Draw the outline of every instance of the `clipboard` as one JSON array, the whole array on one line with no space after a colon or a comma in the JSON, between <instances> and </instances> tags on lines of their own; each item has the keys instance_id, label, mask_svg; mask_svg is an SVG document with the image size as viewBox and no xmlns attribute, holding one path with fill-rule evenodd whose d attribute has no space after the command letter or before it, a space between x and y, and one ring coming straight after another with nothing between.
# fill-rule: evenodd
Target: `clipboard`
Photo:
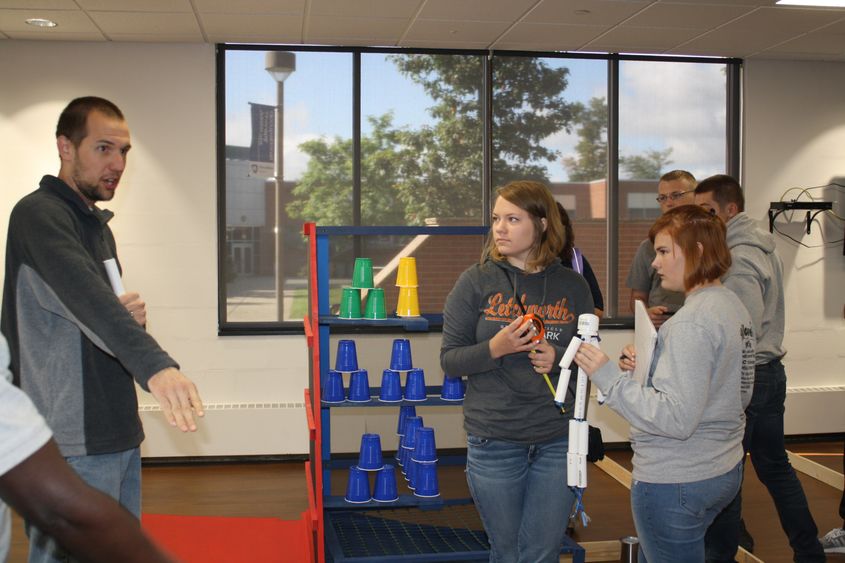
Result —
<instances>
[{"instance_id":1,"label":"clipboard","mask_svg":"<svg viewBox=\"0 0 845 563\"><path fill-rule=\"evenodd\" d=\"M636 355L636 366L633 373L632 378L642 385L645 384L652 361L657 339L657 332L649 316L644 303L640 300L636 300L634 306L635 328L634 335Z\"/></svg>"}]
</instances>

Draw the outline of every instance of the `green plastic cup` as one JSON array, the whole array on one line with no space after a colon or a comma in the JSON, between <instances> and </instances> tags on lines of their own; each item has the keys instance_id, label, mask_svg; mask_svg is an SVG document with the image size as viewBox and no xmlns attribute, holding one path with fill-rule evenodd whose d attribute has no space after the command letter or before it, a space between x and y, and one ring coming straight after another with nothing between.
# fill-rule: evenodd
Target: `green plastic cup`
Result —
<instances>
[{"instance_id":1,"label":"green plastic cup","mask_svg":"<svg viewBox=\"0 0 845 563\"><path fill-rule=\"evenodd\" d=\"M377 320L386 318L385 295L383 288L373 288L368 291L364 317L366 319L370 319Z\"/></svg>"},{"instance_id":2,"label":"green plastic cup","mask_svg":"<svg viewBox=\"0 0 845 563\"><path fill-rule=\"evenodd\" d=\"M374 287L373 276L373 271L372 260L369 258L356 258L354 265L352 283L352 287L355 288L366 289Z\"/></svg>"},{"instance_id":3,"label":"green plastic cup","mask_svg":"<svg viewBox=\"0 0 845 563\"><path fill-rule=\"evenodd\" d=\"M361 296L360 289L351 287L343 287L342 292L339 317L346 319L361 319Z\"/></svg>"}]
</instances>

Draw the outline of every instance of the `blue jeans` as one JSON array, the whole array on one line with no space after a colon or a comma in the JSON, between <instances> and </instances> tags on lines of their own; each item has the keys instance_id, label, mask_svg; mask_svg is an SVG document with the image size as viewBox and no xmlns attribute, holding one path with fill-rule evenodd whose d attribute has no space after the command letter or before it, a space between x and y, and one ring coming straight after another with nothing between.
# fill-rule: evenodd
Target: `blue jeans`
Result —
<instances>
[{"instance_id":1,"label":"blue jeans","mask_svg":"<svg viewBox=\"0 0 845 563\"><path fill-rule=\"evenodd\" d=\"M140 519L141 478L141 469L140 448L135 448L130 450L109 454L67 457L66 461L86 483L119 501L122 506ZM64 563L74 561L72 557L57 545L55 541L35 527L27 523L26 529L30 540L28 563Z\"/></svg>"},{"instance_id":2,"label":"blue jeans","mask_svg":"<svg viewBox=\"0 0 845 563\"><path fill-rule=\"evenodd\" d=\"M719 512L732 501L739 489L742 478L742 463L738 463L735 467L726 473L709 479L685 483L657 484L633 480L631 490L631 505L639 543L638 562L643 563L696 563L704 561L704 538L708 527Z\"/></svg>"},{"instance_id":3,"label":"blue jeans","mask_svg":"<svg viewBox=\"0 0 845 563\"><path fill-rule=\"evenodd\" d=\"M470 491L485 528L491 546L490 563L558 562L565 530L574 501L574 493L567 487L566 456L568 448L568 437L537 444L519 444L493 439L483 438L468 434L467 439L468 444L466 474Z\"/></svg>"},{"instance_id":4,"label":"blue jeans","mask_svg":"<svg viewBox=\"0 0 845 563\"><path fill-rule=\"evenodd\" d=\"M802 486L789 462L784 443L784 407L786 391L786 374L782 363L778 359L767 363L756 366L752 399L746 410L746 425L743 443L745 451L750 453L750 458L759 480L766 486L777 510L781 525L789 540L796 562L825 562L823 550L818 540L818 530L811 513ZM707 558L708 563L733 562L738 545L738 538L741 513L741 493L716 519L708 532L706 540Z\"/></svg>"}]
</instances>

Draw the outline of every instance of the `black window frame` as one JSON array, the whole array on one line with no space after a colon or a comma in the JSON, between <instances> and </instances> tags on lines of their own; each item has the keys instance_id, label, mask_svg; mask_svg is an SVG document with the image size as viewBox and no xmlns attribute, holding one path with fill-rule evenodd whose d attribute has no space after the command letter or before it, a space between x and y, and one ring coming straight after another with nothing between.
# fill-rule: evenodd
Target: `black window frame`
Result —
<instances>
[{"instance_id":1,"label":"black window frame","mask_svg":"<svg viewBox=\"0 0 845 563\"><path fill-rule=\"evenodd\" d=\"M226 52L239 50L350 53L353 58L352 132L353 144L353 226L360 226L361 178L361 54L393 54L474 55L482 58L483 87L482 162L482 222L488 227L492 203L492 135L493 67L497 56L516 57L603 60L607 62L607 104L608 110L607 143L607 276L605 301L608 315L601 322L602 329L632 329L633 317L616 317L619 291L618 285L619 201L619 62L626 61L721 64L726 66L726 173L735 177L741 177L741 93L743 60L736 58L595 53L549 52L494 50L421 49L374 47L242 44L216 44L216 140L218 269L218 336L304 334L302 322L231 322L226 319L227 300L225 276L227 250L226 201ZM396 332L400 328L370 328L353 329L357 332ZM437 331L440 327L434 325L430 329Z\"/></svg>"}]
</instances>

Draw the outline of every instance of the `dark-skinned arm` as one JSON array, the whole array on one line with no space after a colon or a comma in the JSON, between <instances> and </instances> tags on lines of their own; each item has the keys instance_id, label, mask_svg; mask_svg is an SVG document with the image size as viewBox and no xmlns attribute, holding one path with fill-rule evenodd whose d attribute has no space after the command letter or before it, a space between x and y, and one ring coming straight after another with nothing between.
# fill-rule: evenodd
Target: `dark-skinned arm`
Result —
<instances>
[{"instance_id":1,"label":"dark-skinned arm","mask_svg":"<svg viewBox=\"0 0 845 563\"><path fill-rule=\"evenodd\" d=\"M26 519L54 538L67 550L84 561L108 563L119 561L127 563L171 563L175 561L162 552L142 531L139 521L114 500L84 483L67 464L60 454L55 442L51 439L28 458L0 476L0 497Z\"/></svg>"}]
</instances>

